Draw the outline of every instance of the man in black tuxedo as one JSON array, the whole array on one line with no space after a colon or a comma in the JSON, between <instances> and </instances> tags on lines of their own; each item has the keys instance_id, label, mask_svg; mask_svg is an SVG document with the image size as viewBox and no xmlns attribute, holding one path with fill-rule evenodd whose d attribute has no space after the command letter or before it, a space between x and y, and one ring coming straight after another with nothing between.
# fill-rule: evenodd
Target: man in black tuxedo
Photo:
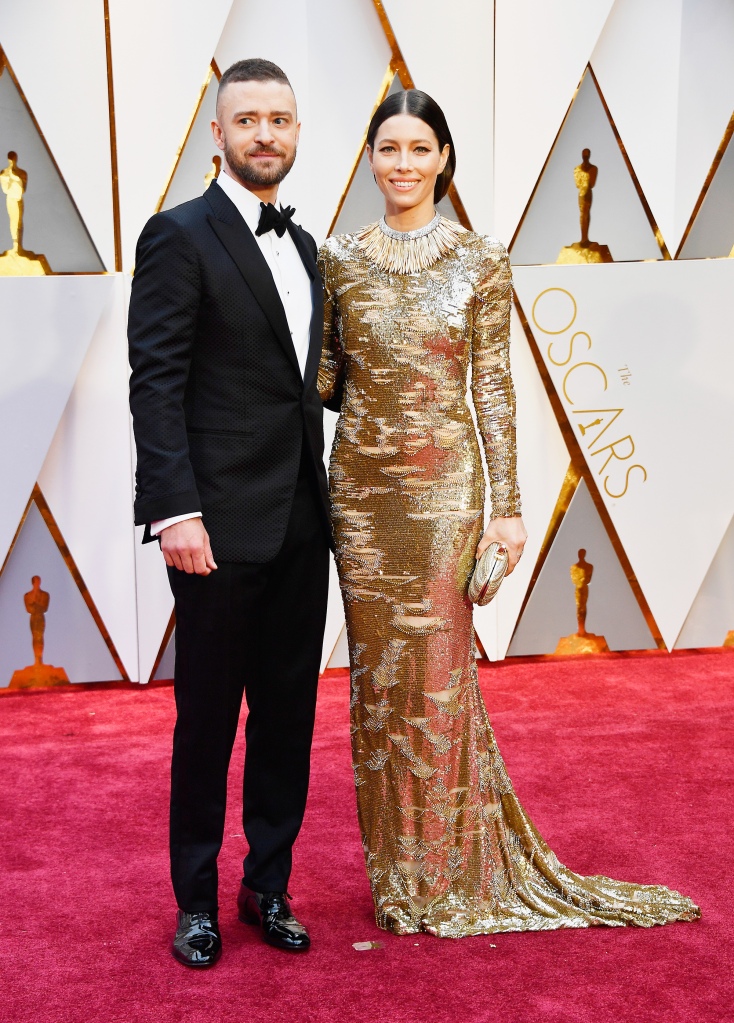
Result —
<instances>
[{"instance_id":1,"label":"man in black tuxedo","mask_svg":"<svg viewBox=\"0 0 734 1023\"><path fill-rule=\"evenodd\" d=\"M283 70L265 60L238 61L221 76L213 134L222 155L222 172L202 196L150 219L138 242L129 318L131 397L137 452L135 521L146 526L146 539L158 535L176 604L175 694L177 713L173 747L170 832L172 881L179 910L172 954L186 966L211 966L222 952L218 925L217 856L222 844L228 768L244 689L248 706L242 819L249 848L237 901L240 920L260 924L265 940L276 947L303 951L311 944L306 930L290 913L287 891L294 842L301 825L306 802L317 683L327 599L329 531L322 412L316 381L321 348L322 292L313 238L292 222L292 210L275 209L278 187L295 160L299 129L294 95Z\"/></svg>"}]
</instances>

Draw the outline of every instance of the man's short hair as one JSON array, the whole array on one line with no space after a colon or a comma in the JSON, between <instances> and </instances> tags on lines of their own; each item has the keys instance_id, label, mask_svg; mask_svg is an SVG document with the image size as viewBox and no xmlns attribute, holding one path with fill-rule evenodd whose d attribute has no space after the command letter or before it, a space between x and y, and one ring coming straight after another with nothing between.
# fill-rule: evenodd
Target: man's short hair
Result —
<instances>
[{"instance_id":1,"label":"man's short hair","mask_svg":"<svg viewBox=\"0 0 734 1023\"><path fill-rule=\"evenodd\" d=\"M235 62L223 73L219 83L217 95L217 103L224 88L230 83L252 81L276 81L287 85L292 89L288 78L281 68L272 62L261 58L250 58Z\"/></svg>"}]
</instances>

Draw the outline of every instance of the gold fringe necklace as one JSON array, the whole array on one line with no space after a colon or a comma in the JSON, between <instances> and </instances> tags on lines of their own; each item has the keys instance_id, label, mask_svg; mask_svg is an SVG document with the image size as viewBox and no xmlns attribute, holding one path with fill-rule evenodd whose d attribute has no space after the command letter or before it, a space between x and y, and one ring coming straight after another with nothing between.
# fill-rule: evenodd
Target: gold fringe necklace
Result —
<instances>
[{"instance_id":1,"label":"gold fringe necklace","mask_svg":"<svg viewBox=\"0 0 734 1023\"><path fill-rule=\"evenodd\" d=\"M399 274L414 274L426 269L455 248L460 235L465 229L458 224L444 218L437 212L435 217L426 225L416 230L405 232L396 231L387 225L384 218L359 232L356 237L358 245L368 259L387 272Z\"/></svg>"}]
</instances>

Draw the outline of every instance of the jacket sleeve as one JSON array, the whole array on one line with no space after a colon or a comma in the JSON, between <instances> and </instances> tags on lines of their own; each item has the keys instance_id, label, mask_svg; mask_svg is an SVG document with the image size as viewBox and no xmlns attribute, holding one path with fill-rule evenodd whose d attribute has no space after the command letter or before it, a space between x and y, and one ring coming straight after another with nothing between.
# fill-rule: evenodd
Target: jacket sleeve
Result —
<instances>
[{"instance_id":1,"label":"jacket sleeve","mask_svg":"<svg viewBox=\"0 0 734 1023\"><path fill-rule=\"evenodd\" d=\"M130 383L130 402L137 453L135 523L140 524L201 510L201 504L190 460L183 401L191 365L197 320L201 298L201 279L197 253L185 229L166 213L153 216L145 227L138 242L128 321L129 356L132 373Z\"/></svg>"},{"instance_id":2,"label":"jacket sleeve","mask_svg":"<svg viewBox=\"0 0 734 1023\"><path fill-rule=\"evenodd\" d=\"M516 415L515 394L511 376L509 346L512 281L509 257L501 243L488 238L484 272L475 293L472 345L472 369L471 390L478 423L484 446L492 499L492 518L520 515L521 509L517 474Z\"/></svg>"}]
</instances>

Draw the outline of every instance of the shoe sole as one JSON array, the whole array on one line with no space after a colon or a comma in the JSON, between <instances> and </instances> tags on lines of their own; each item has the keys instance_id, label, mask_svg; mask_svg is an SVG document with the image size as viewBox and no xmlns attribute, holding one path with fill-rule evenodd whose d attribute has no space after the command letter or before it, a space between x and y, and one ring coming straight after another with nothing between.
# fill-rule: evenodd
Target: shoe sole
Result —
<instances>
[{"instance_id":1,"label":"shoe sole","mask_svg":"<svg viewBox=\"0 0 734 1023\"><path fill-rule=\"evenodd\" d=\"M208 969L215 965L221 957L222 951L220 949L211 962L203 963L191 962L184 958L178 956L173 949L171 953L175 961L184 966L191 969L195 969L199 970Z\"/></svg>"}]
</instances>

